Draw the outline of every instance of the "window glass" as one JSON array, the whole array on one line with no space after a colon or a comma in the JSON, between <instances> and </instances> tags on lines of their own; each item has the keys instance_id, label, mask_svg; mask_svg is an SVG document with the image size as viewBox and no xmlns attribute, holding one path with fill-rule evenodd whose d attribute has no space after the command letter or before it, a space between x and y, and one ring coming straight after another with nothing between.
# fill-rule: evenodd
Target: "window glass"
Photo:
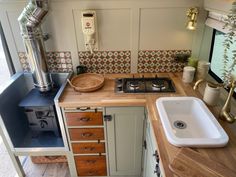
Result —
<instances>
[{"instance_id":1,"label":"window glass","mask_svg":"<svg viewBox=\"0 0 236 177\"><path fill-rule=\"evenodd\" d=\"M213 38L214 38L213 43L212 53L211 62L211 70L218 78L222 79L223 65L223 57L224 51L223 42L225 38L223 33L219 31L215 30ZM235 49L236 44L233 46L232 44L230 50L228 52L229 60L228 67L229 67L233 60L232 59L233 53L232 55L232 50L236 50ZM236 71L234 71L233 74L236 75ZM236 37L235 38L236 40Z\"/></svg>"},{"instance_id":2,"label":"window glass","mask_svg":"<svg viewBox=\"0 0 236 177\"><path fill-rule=\"evenodd\" d=\"M3 46L3 44L2 39L0 34L0 90L4 84L11 76L11 75L8 65L4 51Z\"/></svg>"}]
</instances>

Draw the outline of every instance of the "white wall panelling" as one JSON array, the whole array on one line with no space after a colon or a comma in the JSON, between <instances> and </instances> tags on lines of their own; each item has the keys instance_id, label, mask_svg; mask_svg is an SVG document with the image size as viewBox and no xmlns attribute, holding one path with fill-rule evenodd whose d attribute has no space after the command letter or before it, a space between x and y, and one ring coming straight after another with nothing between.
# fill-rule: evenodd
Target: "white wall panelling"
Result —
<instances>
[{"instance_id":1,"label":"white wall panelling","mask_svg":"<svg viewBox=\"0 0 236 177\"><path fill-rule=\"evenodd\" d=\"M130 42L131 48L131 73L135 73L137 72L138 60L139 43L140 41L140 8L132 8L131 22L131 30L130 28L131 38Z\"/></svg>"},{"instance_id":2,"label":"white wall panelling","mask_svg":"<svg viewBox=\"0 0 236 177\"><path fill-rule=\"evenodd\" d=\"M140 50L153 50L157 49L161 50L174 49L178 50L185 49L191 49L193 36L196 33L185 29L186 17L186 12L187 8L173 8L159 8L145 9L141 9L141 13L140 36Z\"/></svg>"},{"instance_id":3,"label":"white wall panelling","mask_svg":"<svg viewBox=\"0 0 236 177\"><path fill-rule=\"evenodd\" d=\"M192 56L196 57L198 58L200 54L200 51L203 38L205 26L205 22L207 18L207 12L203 9L199 9L199 14L197 24L197 31L196 29L195 33L193 37L192 46Z\"/></svg>"},{"instance_id":4,"label":"white wall panelling","mask_svg":"<svg viewBox=\"0 0 236 177\"><path fill-rule=\"evenodd\" d=\"M51 0L50 3L50 11L43 25L43 32L51 34L51 38L45 43L47 51L70 51L72 56L74 68L79 64L78 55L78 51L84 50L84 41L80 22L81 10L88 9L96 9L98 24L99 46L99 50L131 50L131 72L137 72L138 50L165 50L188 49L192 49L194 53L198 56L204 28L203 22L206 14L203 10L203 0L154 0L118 0L106 0L102 1L98 0L79 0L75 1L67 0ZM7 1L5 0L0 2L0 8L1 12L0 19L3 25L3 30L10 34L6 34L7 41L10 46L12 55L15 59L17 52L24 50L17 20L18 15L26 4L26 1ZM193 6L200 7L201 11L199 18L199 22L198 30L194 32L185 30L186 14L186 9Z\"/></svg>"},{"instance_id":5,"label":"white wall panelling","mask_svg":"<svg viewBox=\"0 0 236 177\"><path fill-rule=\"evenodd\" d=\"M72 10L67 9L63 10L61 10L55 9L51 10L46 18L44 25L43 23L43 28L42 28L44 33L49 33L50 36L51 34L51 38L47 41L45 42L45 46L48 52L49 51L70 51L73 63L74 68L74 70L77 64L78 66L78 54L76 44L76 37L74 23Z\"/></svg>"},{"instance_id":6,"label":"white wall panelling","mask_svg":"<svg viewBox=\"0 0 236 177\"><path fill-rule=\"evenodd\" d=\"M13 30L12 29L9 21L10 21L7 13L5 12L7 11L0 10L0 21L3 28L3 31L5 35L6 40L9 48L9 51L11 55L12 61L16 71L20 71L22 70L21 65L18 58L17 48L16 41L13 34Z\"/></svg>"},{"instance_id":7,"label":"white wall panelling","mask_svg":"<svg viewBox=\"0 0 236 177\"><path fill-rule=\"evenodd\" d=\"M211 44L212 37L213 31L213 29L207 26L206 26L204 31L203 38L200 50L199 57L202 60L209 61L210 54Z\"/></svg>"}]
</instances>

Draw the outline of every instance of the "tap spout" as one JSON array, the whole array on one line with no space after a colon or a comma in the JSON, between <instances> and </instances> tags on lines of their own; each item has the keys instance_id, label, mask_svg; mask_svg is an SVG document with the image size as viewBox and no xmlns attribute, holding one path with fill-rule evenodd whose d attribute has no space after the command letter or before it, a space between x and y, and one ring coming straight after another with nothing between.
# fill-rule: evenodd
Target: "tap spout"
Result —
<instances>
[{"instance_id":1,"label":"tap spout","mask_svg":"<svg viewBox=\"0 0 236 177\"><path fill-rule=\"evenodd\" d=\"M205 79L199 79L195 84L193 88L195 91L201 83L206 82L211 86L214 87L221 87L225 86L221 83L214 83L210 81L206 81Z\"/></svg>"},{"instance_id":2,"label":"tap spout","mask_svg":"<svg viewBox=\"0 0 236 177\"><path fill-rule=\"evenodd\" d=\"M194 85L193 89L196 90L201 83L205 82L205 79L199 79Z\"/></svg>"}]
</instances>

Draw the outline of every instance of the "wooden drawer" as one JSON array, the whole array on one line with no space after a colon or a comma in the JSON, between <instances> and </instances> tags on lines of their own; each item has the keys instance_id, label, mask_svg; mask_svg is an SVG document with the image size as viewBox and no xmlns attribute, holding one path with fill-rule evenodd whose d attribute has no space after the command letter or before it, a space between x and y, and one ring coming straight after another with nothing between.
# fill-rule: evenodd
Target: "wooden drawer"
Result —
<instances>
[{"instance_id":1,"label":"wooden drawer","mask_svg":"<svg viewBox=\"0 0 236 177\"><path fill-rule=\"evenodd\" d=\"M73 154L74 153L81 154L96 153L105 153L105 143L72 143Z\"/></svg>"},{"instance_id":2,"label":"wooden drawer","mask_svg":"<svg viewBox=\"0 0 236 177\"><path fill-rule=\"evenodd\" d=\"M102 112L68 112L70 113L65 113L67 124L69 126L86 126L99 125L103 125L103 119Z\"/></svg>"},{"instance_id":3,"label":"wooden drawer","mask_svg":"<svg viewBox=\"0 0 236 177\"><path fill-rule=\"evenodd\" d=\"M70 138L73 142L74 139L74 141L79 140L104 140L104 132L103 128L77 128L73 129L69 129Z\"/></svg>"},{"instance_id":4,"label":"wooden drawer","mask_svg":"<svg viewBox=\"0 0 236 177\"><path fill-rule=\"evenodd\" d=\"M107 175L106 162L106 156L102 155L103 156L75 156L75 160L77 171L78 176L105 176Z\"/></svg>"}]
</instances>

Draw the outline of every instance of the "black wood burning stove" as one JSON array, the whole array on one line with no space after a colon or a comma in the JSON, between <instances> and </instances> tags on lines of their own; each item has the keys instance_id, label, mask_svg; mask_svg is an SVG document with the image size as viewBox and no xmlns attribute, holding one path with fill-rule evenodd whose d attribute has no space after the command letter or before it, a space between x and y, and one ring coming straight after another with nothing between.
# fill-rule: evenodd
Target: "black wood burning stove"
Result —
<instances>
[{"instance_id":1,"label":"black wood burning stove","mask_svg":"<svg viewBox=\"0 0 236 177\"><path fill-rule=\"evenodd\" d=\"M32 89L20 103L19 106L23 108L26 115L28 119L29 126L31 130L34 137L36 137L41 134L39 133L48 132L53 132L56 136L60 136L58 123L57 116L54 103L54 98L58 90L56 89L52 89L51 91L47 92L41 92L37 89Z\"/></svg>"}]
</instances>

